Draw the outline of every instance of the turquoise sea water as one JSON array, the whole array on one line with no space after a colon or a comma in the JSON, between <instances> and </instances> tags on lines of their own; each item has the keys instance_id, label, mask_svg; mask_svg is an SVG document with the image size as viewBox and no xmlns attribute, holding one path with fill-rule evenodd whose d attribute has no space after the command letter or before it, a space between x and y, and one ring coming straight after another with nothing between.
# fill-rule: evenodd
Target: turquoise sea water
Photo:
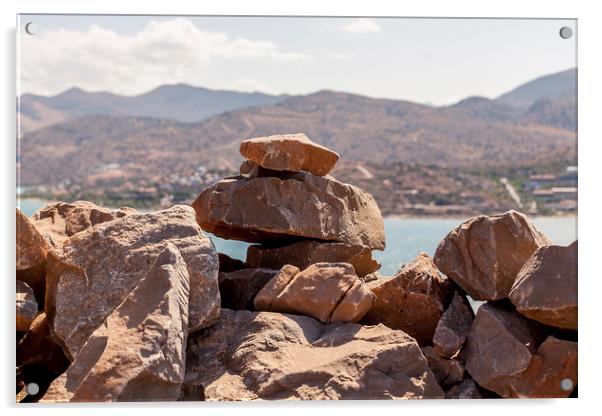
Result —
<instances>
[{"instance_id":1,"label":"turquoise sea water","mask_svg":"<svg viewBox=\"0 0 602 416\"><path fill-rule=\"evenodd\" d=\"M409 262L418 254L423 251L432 256L439 242L454 228L466 219L456 218L392 218L385 218L386 249L382 251L374 251L373 256L383 265L379 272L385 275L392 275L405 263ZM566 245L577 239L577 224L576 217L537 217L532 219L537 228L542 231L554 244ZM246 256L247 243L231 240L226 240L210 235L218 251L227 254L231 257L244 260ZM36 210L45 205L45 201L30 199L21 199L20 205L21 210L27 215L33 214Z\"/></svg>"}]
</instances>

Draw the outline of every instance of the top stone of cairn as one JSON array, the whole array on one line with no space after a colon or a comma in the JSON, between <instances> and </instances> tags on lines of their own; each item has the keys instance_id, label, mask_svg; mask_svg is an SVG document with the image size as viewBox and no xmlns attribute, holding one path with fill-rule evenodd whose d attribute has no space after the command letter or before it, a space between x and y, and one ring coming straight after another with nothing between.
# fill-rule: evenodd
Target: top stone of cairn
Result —
<instances>
[{"instance_id":1,"label":"top stone of cairn","mask_svg":"<svg viewBox=\"0 0 602 416\"><path fill-rule=\"evenodd\" d=\"M335 152L312 141L305 134L299 133L247 139L240 144L240 153L246 158L254 162L263 168L280 171L291 171L295 172L306 171L318 176L323 176L329 173L339 159L339 155Z\"/></svg>"}]
</instances>

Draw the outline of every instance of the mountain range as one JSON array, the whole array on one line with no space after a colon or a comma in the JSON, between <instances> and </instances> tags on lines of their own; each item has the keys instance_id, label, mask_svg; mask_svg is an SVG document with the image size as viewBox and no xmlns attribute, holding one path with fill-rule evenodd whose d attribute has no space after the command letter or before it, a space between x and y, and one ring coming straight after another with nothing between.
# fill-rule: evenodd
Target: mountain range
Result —
<instances>
[{"instance_id":1,"label":"mountain range","mask_svg":"<svg viewBox=\"0 0 602 416\"><path fill-rule=\"evenodd\" d=\"M174 173L188 174L201 165L211 169L236 170L241 159L237 146L242 139L273 134L303 132L316 141L337 151L346 162L367 161L384 165L402 163L467 169L542 164L560 160L571 162L576 159L576 142L575 89L570 95L566 87L575 69L533 80L496 99L471 97L447 107L433 107L406 101L373 98L328 90L300 96L275 96L210 90L182 85L160 87L142 96L124 97L106 93L87 93L76 88L54 97L26 95L20 99L22 131L27 130L25 120L35 120L47 126L26 132L21 139L21 180L23 185L55 184L67 180L74 182L96 179L109 180L114 177L160 179ZM48 114L56 118L58 122L49 121Z\"/></svg>"}]
</instances>

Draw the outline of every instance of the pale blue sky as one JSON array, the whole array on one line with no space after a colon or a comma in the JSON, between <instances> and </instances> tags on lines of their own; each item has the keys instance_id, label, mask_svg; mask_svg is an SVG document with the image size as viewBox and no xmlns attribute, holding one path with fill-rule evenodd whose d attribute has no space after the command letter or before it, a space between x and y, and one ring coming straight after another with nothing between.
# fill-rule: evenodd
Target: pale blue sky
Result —
<instances>
[{"instance_id":1,"label":"pale blue sky","mask_svg":"<svg viewBox=\"0 0 602 416\"><path fill-rule=\"evenodd\" d=\"M128 95L142 93L162 84L185 83L217 89L256 90L273 93L306 94L325 88L377 97L401 99L434 104L447 104L472 95L479 95L493 98L531 79L575 66L576 36L566 41L557 33L562 25L577 29L575 20L445 19L388 18L318 18L127 16L65 16L55 15L33 16L22 15L20 21L20 87L22 93L56 94L74 85L92 91L109 91ZM24 35L23 26L30 21L36 22L36 36Z\"/></svg>"}]
</instances>

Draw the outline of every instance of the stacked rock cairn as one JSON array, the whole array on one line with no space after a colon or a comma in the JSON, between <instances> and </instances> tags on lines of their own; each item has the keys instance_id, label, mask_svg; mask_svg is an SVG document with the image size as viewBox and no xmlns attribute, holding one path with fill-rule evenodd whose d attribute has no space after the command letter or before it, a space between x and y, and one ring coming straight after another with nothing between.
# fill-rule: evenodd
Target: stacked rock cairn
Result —
<instances>
[{"instance_id":1,"label":"stacked rock cairn","mask_svg":"<svg viewBox=\"0 0 602 416\"><path fill-rule=\"evenodd\" d=\"M329 176L340 155L300 134L289 134L243 140L239 150L245 158L239 173L203 190L191 207L182 205L151 213L139 213L131 208L107 209L86 201L49 204L29 218L17 209L17 402L210 400L490 398L569 397L577 396L577 242L566 247L553 245L522 214L515 212L471 218L450 232L441 242L432 258L423 252L390 277L381 276L371 251L385 249L384 221L371 194ZM220 237L250 242L244 262L218 252L204 230Z\"/></svg>"}]
</instances>

